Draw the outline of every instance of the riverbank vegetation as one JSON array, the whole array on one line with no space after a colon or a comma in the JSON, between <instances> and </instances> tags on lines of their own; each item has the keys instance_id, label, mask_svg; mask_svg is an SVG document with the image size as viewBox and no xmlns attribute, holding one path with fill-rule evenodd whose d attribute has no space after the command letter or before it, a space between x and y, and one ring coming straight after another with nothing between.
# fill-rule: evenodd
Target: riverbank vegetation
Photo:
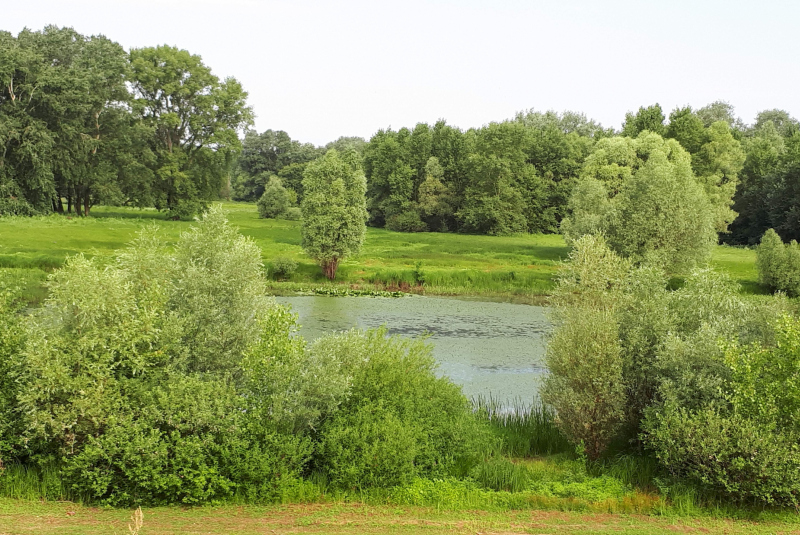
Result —
<instances>
[{"instance_id":1,"label":"riverbank vegetation","mask_svg":"<svg viewBox=\"0 0 800 535\"><path fill-rule=\"evenodd\" d=\"M550 402L504 407L489 400L468 401L451 381L434 375L435 364L425 343L387 336L383 331L339 333L308 343L296 334L295 316L268 299L260 251L254 241L238 234L216 208L169 245L155 226L145 227L131 245L102 260L76 255L48 279L48 297L40 308L19 315L18 290L5 283L0 350L3 362L0 494L12 499L64 499L121 506L179 503L354 502L459 509L511 510L549 508L571 511L701 515L719 514L761 519L782 518L779 508L769 514L752 507L784 503L791 494L743 494L730 501L725 488L706 484L658 449L656 429L644 451L612 439L649 410L650 397L625 404L612 395L602 434L589 424L586 437L569 431L568 418L584 418L580 400L589 391L572 388L572 397L544 397ZM587 303L624 302L621 294L627 265L607 250L600 255L612 264L596 271L574 260L559 281L558 299ZM690 277L680 291L670 293L660 278L665 298L688 304L718 286L722 309L741 313L740 300L729 284L707 277L698 282ZM655 391L640 382L625 383L626 372L662 384L650 371L641 375L623 362L605 371L623 393ZM710 305L674 325L696 325L719 311ZM632 330L648 340L645 330L659 318L635 308L628 312L649 324ZM704 383L709 374L695 366L686 381ZM586 370L557 367L552 361L554 379ZM782 397L764 410L784 419ZM772 330L765 312L753 335ZM715 335L701 328L692 339L711 341ZM570 276L581 271L600 273L593 278ZM577 254L588 264L597 254ZM574 412L561 405L563 399L577 407ZM715 381L705 391L713 398ZM554 359L563 345L553 344ZM581 238L575 251L586 251ZM607 353L612 360L625 352Z\"/></svg>"}]
</instances>

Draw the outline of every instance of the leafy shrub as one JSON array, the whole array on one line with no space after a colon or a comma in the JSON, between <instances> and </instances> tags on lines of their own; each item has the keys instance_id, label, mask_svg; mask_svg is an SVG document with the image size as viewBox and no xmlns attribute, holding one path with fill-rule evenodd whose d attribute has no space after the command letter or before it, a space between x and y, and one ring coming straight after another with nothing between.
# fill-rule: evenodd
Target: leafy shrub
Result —
<instances>
[{"instance_id":1,"label":"leafy shrub","mask_svg":"<svg viewBox=\"0 0 800 535\"><path fill-rule=\"evenodd\" d=\"M283 215L284 219L292 221L299 221L302 217L302 212L300 208L296 206L291 206L287 208Z\"/></svg>"},{"instance_id":2,"label":"leafy shrub","mask_svg":"<svg viewBox=\"0 0 800 535\"><path fill-rule=\"evenodd\" d=\"M25 336L24 327L18 312L18 307L15 303L16 289L8 286L0 279L0 467L18 454L20 450L23 427L22 419L16 414L16 400L19 387L17 381L20 369L21 354L25 344Z\"/></svg>"},{"instance_id":3,"label":"leafy shrub","mask_svg":"<svg viewBox=\"0 0 800 535\"><path fill-rule=\"evenodd\" d=\"M543 398L553 404L562 426L571 425L573 432L561 427L574 444L583 439L588 454L596 455L584 434L592 428L590 417L579 408L591 409L590 396L597 396L601 405L616 399L601 415L610 426L602 433L607 443L615 427L626 439L639 440L641 421L647 408L671 400L679 406L694 408L713 406L723 408L729 403L721 393L732 372L724 363L720 339L770 343L775 339L771 318L787 307L783 300L757 301L741 298L735 282L710 270L697 270L688 275L679 289L669 290L664 272L653 266L634 266L611 251L601 237L587 235L576 240L568 263L561 272L554 296L558 326L548 350L552 360ZM599 361L613 357L612 367L599 366ZM598 364L597 370L590 368L593 362ZM617 409L625 412L622 418Z\"/></svg>"},{"instance_id":4,"label":"leafy shrub","mask_svg":"<svg viewBox=\"0 0 800 535\"><path fill-rule=\"evenodd\" d=\"M428 226L421 218L418 210L409 210L393 215L387 218L385 227L390 230L404 232L424 232L428 231Z\"/></svg>"},{"instance_id":5,"label":"leafy shrub","mask_svg":"<svg viewBox=\"0 0 800 535\"><path fill-rule=\"evenodd\" d=\"M353 356L333 338L322 338L308 348L304 339L297 335L297 316L285 307L275 307L271 314L260 320L261 340L247 351L243 360L244 381L248 395L247 411L255 420L268 423L268 427L287 433L301 434L317 429L321 421L332 414L347 396L351 385L351 372Z\"/></svg>"},{"instance_id":6,"label":"leafy shrub","mask_svg":"<svg viewBox=\"0 0 800 535\"><path fill-rule=\"evenodd\" d=\"M258 213L261 218L278 218L284 215L291 205L291 194L287 189L283 187L281 180L276 176L271 176L266 186L263 194L257 202Z\"/></svg>"},{"instance_id":7,"label":"leafy shrub","mask_svg":"<svg viewBox=\"0 0 800 535\"><path fill-rule=\"evenodd\" d=\"M109 504L148 503L199 503L229 498L236 492L260 499L271 499L296 480L312 449L309 437L281 435L275 419L248 409L262 394L246 373L254 366L252 358L242 367L248 349L280 340L279 334L260 328L274 316L273 325L285 325L283 311L266 296L259 248L235 232L218 209L213 209L180 238L173 252L168 251L153 229L145 229L130 248L120 253L115 264L104 268L81 256L73 257L49 278L50 295L44 307L27 319L27 339L16 369L18 411L25 415L23 440L27 441L35 458L58 460L66 484L82 496Z\"/></svg>"},{"instance_id":8,"label":"leafy shrub","mask_svg":"<svg viewBox=\"0 0 800 535\"><path fill-rule=\"evenodd\" d=\"M414 342L395 337L387 337L384 329L365 332L354 331L324 338L315 343L313 350L345 363L344 370L351 378L352 384L348 395L332 418L324 422L320 430L320 442L317 464L336 484L346 487L360 486L370 482L385 485L406 481L414 477L442 477L450 475L465 475L494 443L488 427L478 420L460 389L446 378L437 378L430 347L421 342ZM397 459L382 465L363 453L367 451L376 456L394 455ZM403 447L405 452L384 450L380 440L388 440L396 448Z\"/></svg>"},{"instance_id":9,"label":"leafy shrub","mask_svg":"<svg viewBox=\"0 0 800 535\"><path fill-rule=\"evenodd\" d=\"M797 505L800 494L800 454L797 450L797 438L776 432L762 422L737 414L725 415L713 409L690 411L672 406L650 414L643 424L646 434L645 442L654 452L660 462L676 477L688 479L695 484L739 502L751 501L761 504Z\"/></svg>"},{"instance_id":10,"label":"leafy shrub","mask_svg":"<svg viewBox=\"0 0 800 535\"><path fill-rule=\"evenodd\" d=\"M295 272L298 266L296 261L287 257L275 257L272 262L272 272L275 277L280 280L288 278Z\"/></svg>"},{"instance_id":11,"label":"leafy shrub","mask_svg":"<svg viewBox=\"0 0 800 535\"><path fill-rule=\"evenodd\" d=\"M37 215L38 211L25 200L17 198L4 198L0 197L0 216L30 216Z\"/></svg>"},{"instance_id":12,"label":"leafy shrub","mask_svg":"<svg viewBox=\"0 0 800 535\"><path fill-rule=\"evenodd\" d=\"M773 229L769 229L764 235L756 250L757 256L756 264L761 282L769 287L771 291L781 291L793 297L800 295L800 246L794 239L788 244L784 244L779 236Z\"/></svg>"},{"instance_id":13,"label":"leafy shrub","mask_svg":"<svg viewBox=\"0 0 800 535\"><path fill-rule=\"evenodd\" d=\"M179 199L171 208L167 210L167 219L189 221L197 214L206 208L205 204L200 202L183 199Z\"/></svg>"},{"instance_id":14,"label":"leafy shrub","mask_svg":"<svg viewBox=\"0 0 800 535\"><path fill-rule=\"evenodd\" d=\"M418 474L415 464L418 454L417 448L424 432L415 422L401 419L393 410L379 402L374 405L363 404L351 410L340 411L324 427L324 437L317 453L324 461L328 477L332 483L347 488L388 487L405 484Z\"/></svg>"},{"instance_id":15,"label":"leafy shrub","mask_svg":"<svg viewBox=\"0 0 800 535\"><path fill-rule=\"evenodd\" d=\"M542 399L556 410L556 424L572 442L584 445L587 456L592 460L597 459L606 448L622 424L625 399L622 353L619 341L619 328L612 314L606 311L587 309L573 309L564 312L564 322L556 331L548 343L546 361L550 374L545 378L541 393Z\"/></svg>"},{"instance_id":16,"label":"leafy shrub","mask_svg":"<svg viewBox=\"0 0 800 535\"><path fill-rule=\"evenodd\" d=\"M649 411L645 421L646 441L662 463L675 475L688 478L705 488L737 500L746 500L764 504L797 505L800 501L800 452L797 448L800 431L800 320L784 315L777 323L773 347L758 343L719 342L719 363L725 370L717 387L725 402L698 407L685 402L681 405L670 401Z\"/></svg>"}]
</instances>

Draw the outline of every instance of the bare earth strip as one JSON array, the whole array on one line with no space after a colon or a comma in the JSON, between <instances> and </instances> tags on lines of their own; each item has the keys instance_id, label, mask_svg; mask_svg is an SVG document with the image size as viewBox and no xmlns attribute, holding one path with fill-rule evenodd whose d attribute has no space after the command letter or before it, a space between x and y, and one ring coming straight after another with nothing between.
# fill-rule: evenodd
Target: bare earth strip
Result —
<instances>
[{"instance_id":1,"label":"bare earth strip","mask_svg":"<svg viewBox=\"0 0 800 535\"><path fill-rule=\"evenodd\" d=\"M589 514L543 511L486 512L482 511L437 511L432 508L416 508L351 504L315 504L311 505L286 505L266 507L239 506L189 508L172 507L144 509L144 525L139 535L162 534L166 535L189 534L272 534L279 535L299 533L332 534L377 534L390 533L461 534L629 534L722 533L726 534L791 533L800 534L800 525L707 519L666 518L635 515ZM38 503L0 500L0 534L128 534L131 510L88 508L69 503Z\"/></svg>"}]
</instances>

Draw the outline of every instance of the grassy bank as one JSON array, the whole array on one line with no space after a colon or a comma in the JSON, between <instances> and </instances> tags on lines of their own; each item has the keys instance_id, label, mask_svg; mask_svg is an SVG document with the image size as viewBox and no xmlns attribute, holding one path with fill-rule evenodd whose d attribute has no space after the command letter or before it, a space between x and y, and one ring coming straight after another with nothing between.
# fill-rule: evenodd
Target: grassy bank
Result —
<instances>
[{"instance_id":1,"label":"grassy bank","mask_svg":"<svg viewBox=\"0 0 800 535\"><path fill-rule=\"evenodd\" d=\"M520 302L538 302L552 289L559 262L567 257L568 249L560 235L526 235L499 237L433 233L399 233L370 227L361 255L342 263L335 285L361 290L424 292L430 295L454 295L491 297ZM0 268L14 269L3 273L19 279L30 301L37 302L44 294L40 287L46 272L62 265L66 256L80 253L105 260L128 242L144 224L157 224L168 241L174 242L190 222L164 221L163 214L155 211L96 206L89 218L71 218L60 216L0 219ZM269 267L273 257L287 257L296 261L299 269L285 281L271 282L274 291L281 292L329 286L320 270L302 251L300 244L300 222L258 219L254 204L224 203L229 219L244 234L253 238L262 249L265 264ZM751 250L728 247L717 247L711 265L732 274L747 293L760 293L755 266L755 254Z\"/></svg>"}]
</instances>

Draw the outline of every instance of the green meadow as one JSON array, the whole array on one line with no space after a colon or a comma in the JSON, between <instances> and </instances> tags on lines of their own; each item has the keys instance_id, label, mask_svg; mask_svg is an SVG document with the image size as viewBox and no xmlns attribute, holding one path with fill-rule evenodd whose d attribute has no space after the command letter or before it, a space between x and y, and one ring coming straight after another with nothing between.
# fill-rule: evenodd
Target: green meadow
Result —
<instances>
[{"instance_id":1,"label":"green meadow","mask_svg":"<svg viewBox=\"0 0 800 535\"><path fill-rule=\"evenodd\" d=\"M561 261L567 258L569 250L560 235L546 234L494 236L436 233L403 233L369 227L361 254L344 262L337 273L336 284L348 289L365 290L398 290L441 295L479 296L522 302L541 302L551 289ZM191 222L169 221L158 211L111 207L96 207L88 218L68 217L56 215L27 218L0 218L0 267L7 274L16 278L30 301L36 303L44 297L43 283L48 272L62 265L67 256L81 253L104 262L111 258L114 252L127 244L143 226L156 224L167 241L174 242ZM282 293L330 286L318 267L301 249L300 222L258 218L255 205L247 203L223 203L229 219L245 235L253 238L262 250L265 268L270 273L272 260L281 257L293 259L299 266L288 278L270 282L273 292ZM719 245L713 254L712 267L727 273L740 284L744 293L763 293L758 281L754 250Z\"/></svg>"}]
</instances>

